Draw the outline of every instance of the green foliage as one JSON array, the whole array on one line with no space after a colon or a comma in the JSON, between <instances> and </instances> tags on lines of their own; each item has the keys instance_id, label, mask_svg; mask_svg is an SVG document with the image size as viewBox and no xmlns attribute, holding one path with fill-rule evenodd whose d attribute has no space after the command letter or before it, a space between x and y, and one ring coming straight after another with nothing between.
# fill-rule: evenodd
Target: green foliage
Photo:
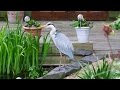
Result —
<instances>
[{"instance_id":1,"label":"green foliage","mask_svg":"<svg viewBox=\"0 0 120 90\"><path fill-rule=\"evenodd\" d=\"M94 66L92 63L91 68L89 64L85 67L87 68L83 68L83 72L84 71L81 76L79 75L78 77L82 79L110 79L114 76L112 70L111 72L112 67L112 63L108 63L108 62L105 57L104 59L103 57L102 64L98 64L97 62L97 66Z\"/></svg>"},{"instance_id":2,"label":"green foliage","mask_svg":"<svg viewBox=\"0 0 120 90\"><path fill-rule=\"evenodd\" d=\"M43 41L44 43L42 45L42 49L41 53L42 57L41 55L42 60L45 60L46 55L47 56L50 45L51 39L51 37L49 41L48 40L49 33L45 36L47 37L43 37Z\"/></svg>"},{"instance_id":3,"label":"green foliage","mask_svg":"<svg viewBox=\"0 0 120 90\"><path fill-rule=\"evenodd\" d=\"M81 22L79 21L73 21L73 22L72 26L75 27L89 27L90 23L90 22L85 21L87 20L81 20Z\"/></svg>"},{"instance_id":4,"label":"green foliage","mask_svg":"<svg viewBox=\"0 0 120 90\"><path fill-rule=\"evenodd\" d=\"M32 27L32 26L36 27L40 27L41 24L38 22L32 19L29 19L31 20L25 23L27 23L26 27Z\"/></svg>"},{"instance_id":5,"label":"green foliage","mask_svg":"<svg viewBox=\"0 0 120 90\"><path fill-rule=\"evenodd\" d=\"M31 19L31 20L27 22L27 26L29 27L33 26L37 27L41 26L39 25L41 24L36 21Z\"/></svg>"},{"instance_id":6,"label":"green foliage","mask_svg":"<svg viewBox=\"0 0 120 90\"><path fill-rule=\"evenodd\" d=\"M72 22L71 26L76 27L88 27L92 28L93 27L93 23L91 22L89 22L84 19L85 20L79 20L77 21L73 20L73 24Z\"/></svg>"},{"instance_id":7,"label":"green foliage","mask_svg":"<svg viewBox=\"0 0 120 90\"><path fill-rule=\"evenodd\" d=\"M109 26L113 29L118 30L120 30L120 16L118 16L117 18L116 16L116 20L112 22Z\"/></svg>"},{"instance_id":8,"label":"green foliage","mask_svg":"<svg viewBox=\"0 0 120 90\"><path fill-rule=\"evenodd\" d=\"M39 59L39 50L40 48L39 37L37 36L34 37L29 34L22 31L22 25L18 23L17 28L9 28L6 24L6 27L2 27L0 33L0 78L16 78L18 76L23 77L27 77L28 73L28 71L30 68L35 66L39 71L39 76L42 76L43 74L42 62L42 58ZM35 71L34 70L33 68L34 73L32 71L30 77L37 77L38 73L37 75ZM47 49L45 49L41 52L47 52L49 48L49 45L48 45L43 47ZM44 59L46 56L47 55L44 55ZM45 43L47 42L43 42L43 44ZM35 75L32 75L33 74Z\"/></svg>"},{"instance_id":9,"label":"green foliage","mask_svg":"<svg viewBox=\"0 0 120 90\"><path fill-rule=\"evenodd\" d=\"M35 79L39 77L39 74L38 69L34 66L33 66L29 68L29 79Z\"/></svg>"},{"instance_id":10,"label":"green foliage","mask_svg":"<svg viewBox=\"0 0 120 90\"><path fill-rule=\"evenodd\" d=\"M116 78L120 79L120 63L119 58L117 61L116 59L113 63L112 70L111 70L113 74L113 77L111 78L116 79L118 79Z\"/></svg>"}]
</instances>

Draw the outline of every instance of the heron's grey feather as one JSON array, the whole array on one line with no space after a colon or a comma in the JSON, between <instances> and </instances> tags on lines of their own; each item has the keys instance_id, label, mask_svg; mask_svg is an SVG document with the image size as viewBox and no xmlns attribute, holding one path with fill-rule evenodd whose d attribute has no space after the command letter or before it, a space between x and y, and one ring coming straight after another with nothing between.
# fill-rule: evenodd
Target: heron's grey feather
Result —
<instances>
[{"instance_id":1,"label":"heron's grey feather","mask_svg":"<svg viewBox=\"0 0 120 90\"><path fill-rule=\"evenodd\" d=\"M73 53L74 49L73 46L68 37L63 34L59 32L56 32L56 33L55 37L52 37L55 44L59 51L66 55L68 55L70 59L74 59Z\"/></svg>"}]
</instances>

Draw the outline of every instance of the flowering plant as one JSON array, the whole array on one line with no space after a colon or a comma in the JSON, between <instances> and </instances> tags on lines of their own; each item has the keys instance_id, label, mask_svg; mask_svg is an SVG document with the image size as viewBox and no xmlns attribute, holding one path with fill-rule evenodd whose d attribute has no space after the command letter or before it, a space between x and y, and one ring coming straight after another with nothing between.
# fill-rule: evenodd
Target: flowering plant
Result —
<instances>
[{"instance_id":1,"label":"flowering plant","mask_svg":"<svg viewBox=\"0 0 120 90\"><path fill-rule=\"evenodd\" d=\"M103 31L104 30L105 31L107 35L114 34L115 29L116 30L120 30L120 14L116 19L116 20L111 23L107 25L104 25Z\"/></svg>"},{"instance_id":2,"label":"flowering plant","mask_svg":"<svg viewBox=\"0 0 120 90\"><path fill-rule=\"evenodd\" d=\"M25 27L40 27L41 23L38 22L32 19L31 20L29 16L26 16L24 19L24 20L26 23Z\"/></svg>"},{"instance_id":3,"label":"flowering plant","mask_svg":"<svg viewBox=\"0 0 120 90\"><path fill-rule=\"evenodd\" d=\"M115 18L118 19L114 21L109 25L112 29L116 30L120 30L120 14L119 16Z\"/></svg>"},{"instance_id":4,"label":"flowering plant","mask_svg":"<svg viewBox=\"0 0 120 90\"><path fill-rule=\"evenodd\" d=\"M75 27L79 27L77 28L84 27L88 27L92 28L93 27L93 23L86 21L82 14L79 14L77 17L78 20L77 21L73 20L73 22L72 26Z\"/></svg>"}]
</instances>

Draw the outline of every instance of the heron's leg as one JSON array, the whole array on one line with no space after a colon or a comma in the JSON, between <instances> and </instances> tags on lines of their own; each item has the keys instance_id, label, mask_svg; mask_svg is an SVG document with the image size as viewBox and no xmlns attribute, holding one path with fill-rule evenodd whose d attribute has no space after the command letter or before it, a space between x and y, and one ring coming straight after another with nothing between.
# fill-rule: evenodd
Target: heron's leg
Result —
<instances>
[{"instance_id":1,"label":"heron's leg","mask_svg":"<svg viewBox=\"0 0 120 90\"><path fill-rule=\"evenodd\" d=\"M66 55L63 61L64 64L63 65L65 66Z\"/></svg>"},{"instance_id":2,"label":"heron's leg","mask_svg":"<svg viewBox=\"0 0 120 90\"><path fill-rule=\"evenodd\" d=\"M62 53L60 51L60 65L58 66L62 66L61 62L62 60Z\"/></svg>"}]
</instances>

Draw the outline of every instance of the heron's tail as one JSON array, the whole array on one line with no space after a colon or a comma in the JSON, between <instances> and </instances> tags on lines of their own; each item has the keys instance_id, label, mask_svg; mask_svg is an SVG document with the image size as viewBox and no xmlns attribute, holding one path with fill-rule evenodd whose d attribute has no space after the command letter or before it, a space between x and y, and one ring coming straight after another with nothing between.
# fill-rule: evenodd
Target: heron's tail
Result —
<instances>
[{"instance_id":1,"label":"heron's tail","mask_svg":"<svg viewBox=\"0 0 120 90\"><path fill-rule=\"evenodd\" d=\"M76 61L75 58L69 58L70 61Z\"/></svg>"},{"instance_id":2,"label":"heron's tail","mask_svg":"<svg viewBox=\"0 0 120 90\"><path fill-rule=\"evenodd\" d=\"M74 59L69 59L73 64L74 66L81 67L79 66L83 67L82 63L78 60L76 60L73 58Z\"/></svg>"},{"instance_id":3,"label":"heron's tail","mask_svg":"<svg viewBox=\"0 0 120 90\"><path fill-rule=\"evenodd\" d=\"M78 64L81 65L81 64L78 59L77 61L74 57L74 54L70 54L72 55L69 55L69 59L70 61Z\"/></svg>"}]
</instances>

